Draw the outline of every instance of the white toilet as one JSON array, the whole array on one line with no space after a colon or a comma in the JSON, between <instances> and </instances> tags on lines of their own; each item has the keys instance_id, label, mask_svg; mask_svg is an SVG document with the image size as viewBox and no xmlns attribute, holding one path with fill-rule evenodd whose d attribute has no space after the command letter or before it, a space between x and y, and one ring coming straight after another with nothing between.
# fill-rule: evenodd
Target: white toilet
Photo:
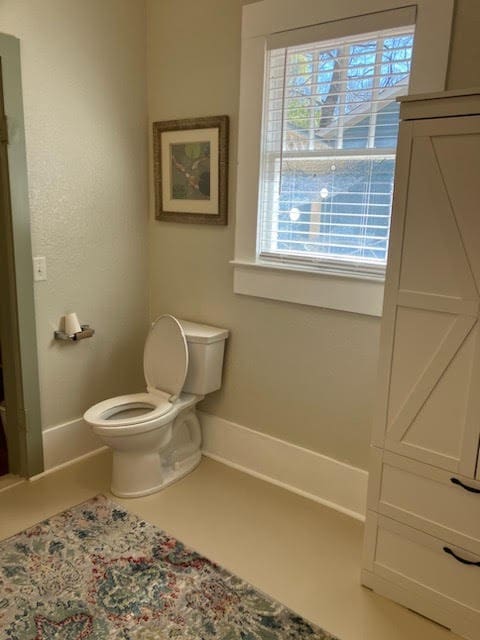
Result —
<instances>
[{"instance_id":1,"label":"white toilet","mask_svg":"<svg viewBox=\"0 0 480 640\"><path fill-rule=\"evenodd\" d=\"M136 497L156 492L184 476L196 467L200 461L201 431L195 408L205 395L220 388L225 341L228 336L227 330L180 320L165 314L154 322L146 339L144 351L144 373L147 386L147 392L115 397L96 404L84 413L84 419L105 444L113 448L113 462L111 492L120 497Z\"/></svg>"}]
</instances>

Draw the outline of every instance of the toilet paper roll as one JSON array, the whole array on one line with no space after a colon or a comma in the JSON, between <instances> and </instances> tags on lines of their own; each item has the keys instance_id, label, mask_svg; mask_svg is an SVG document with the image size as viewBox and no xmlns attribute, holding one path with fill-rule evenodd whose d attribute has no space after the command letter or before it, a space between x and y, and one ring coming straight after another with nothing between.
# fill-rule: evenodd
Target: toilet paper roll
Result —
<instances>
[{"instance_id":1,"label":"toilet paper roll","mask_svg":"<svg viewBox=\"0 0 480 640\"><path fill-rule=\"evenodd\" d=\"M72 312L64 316L64 330L67 335L72 336L82 330L76 313Z\"/></svg>"}]
</instances>

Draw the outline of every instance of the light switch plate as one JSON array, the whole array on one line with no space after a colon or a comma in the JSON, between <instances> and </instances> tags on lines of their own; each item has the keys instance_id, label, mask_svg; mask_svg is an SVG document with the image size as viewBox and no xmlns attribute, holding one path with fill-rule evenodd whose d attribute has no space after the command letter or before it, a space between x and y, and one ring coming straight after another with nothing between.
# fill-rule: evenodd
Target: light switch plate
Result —
<instances>
[{"instance_id":1,"label":"light switch plate","mask_svg":"<svg viewBox=\"0 0 480 640\"><path fill-rule=\"evenodd\" d=\"M47 280L46 258L42 256L40 257L34 257L33 260L34 277L34 281L43 281Z\"/></svg>"}]
</instances>

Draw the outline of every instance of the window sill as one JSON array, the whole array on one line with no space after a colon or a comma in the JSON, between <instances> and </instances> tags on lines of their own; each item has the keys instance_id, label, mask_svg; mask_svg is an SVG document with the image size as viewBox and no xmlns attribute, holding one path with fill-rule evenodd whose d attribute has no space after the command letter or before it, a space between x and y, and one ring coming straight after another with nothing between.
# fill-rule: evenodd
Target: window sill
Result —
<instances>
[{"instance_id":1,"label":"window sill","mask_svg":"<svg viewBox=\"0 0 480 640\"><path fill-rule=\"evenodd\" d=\"M381 317L382 313L384 283L382 279L365 276L353 276L328 272L323 272L319 269L313 269L273 263L233 260L234 272L234 293L305 305L338 310L365 315Z\"/></svg>"}]
</instances>

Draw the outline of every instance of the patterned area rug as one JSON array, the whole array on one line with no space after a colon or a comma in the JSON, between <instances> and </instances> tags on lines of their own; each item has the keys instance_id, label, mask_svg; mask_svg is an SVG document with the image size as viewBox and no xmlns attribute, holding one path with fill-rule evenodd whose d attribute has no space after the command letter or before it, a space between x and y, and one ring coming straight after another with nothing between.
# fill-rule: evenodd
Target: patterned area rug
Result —
<instances>
[{"instance_id":1,"label":"patterned area rug","mask_svg":"<svg viewBox=\"0 0 480 640\"><path fill-rule=\"evenodd\" d=\"M27 530L0 544L0 638L11 640L103 640L112 638L126 640L332 640L332 636L317 628L241 580L153 526L129 513L101 495Z\"/></svg>"}]
</instances>

